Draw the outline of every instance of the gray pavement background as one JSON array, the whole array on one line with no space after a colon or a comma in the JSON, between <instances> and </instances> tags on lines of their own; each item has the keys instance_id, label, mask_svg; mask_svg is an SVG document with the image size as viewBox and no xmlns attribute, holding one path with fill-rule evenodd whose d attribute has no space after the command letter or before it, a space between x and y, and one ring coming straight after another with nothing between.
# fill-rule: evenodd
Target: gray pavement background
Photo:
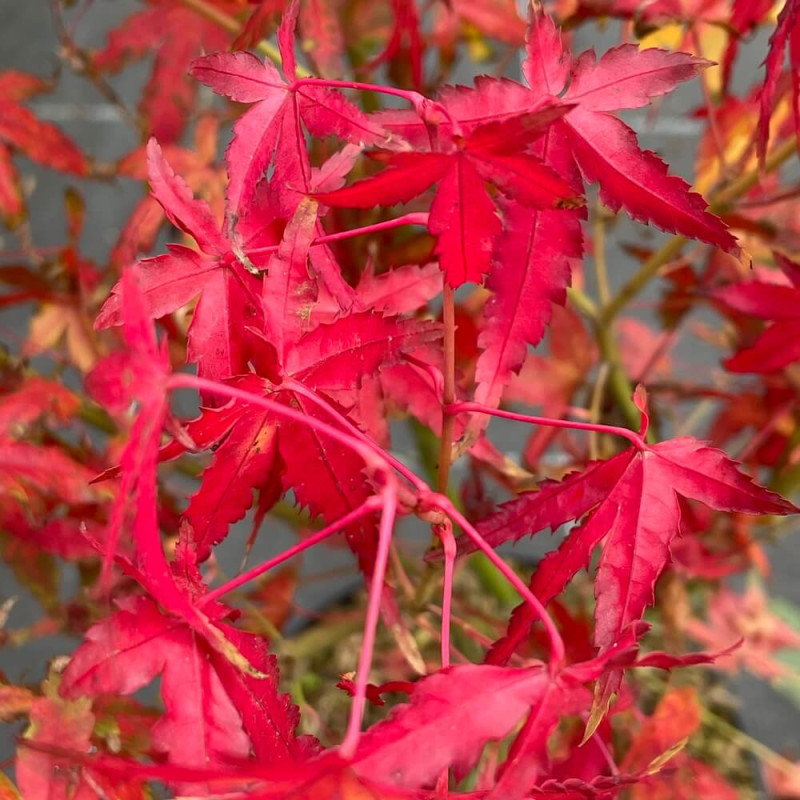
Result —
<instances>
[{"instance_id":1,"label":"gray pavement background","mask_svg":"<svg viewBox=\"0 0 800 800\"><path fill-rule=\"evenodd\" d=\"M34 241L41 247L64 242L63 190L70 184L79 187L87 205L87 223L82 244L85 255L102 262L138 198L140 186L129 182L87 183L62 177L18 158L19 169L35 184L30 201ZM41 117L59 123L90 155L102 160L114 160L137 145L134 134L88 82L63 71L58 90L33 102L32 107ZM0 69L13 68L48 77L55 69L57 44L46 0L1 0L2 24L0 28ZM671 166L672 171L691 179L700 125L682 115L701 102L697 86L689 86L666 99L653 125L641 111L628 115L626 120L640 131L643 146L657 151ZM732 681L742 699L742 720L750 734L775 749L800 759L800 716L796 708L762 682L746 675ZM297 601L308 609L319 608L357 583L350 558L343 549L329 548L311 551L304 563L304 573L319 575L350 568L350 575L309 582L302 589ZM14 650L0 649L0 669L12 679L34 682L42 678L45 660L73 649L74 641L49 639ZM800 605L800 544L796 525L789 535L769 548L773 571L771 590ZM140 6L132 0L96 0L77 31L78 44L88 47L101 45L105 32ZM618 286L636 266L619 246L631 242L659 243L661 233L632 224L622 216L612 231L609 255L610 280ZM683 336L672 356L687 377L705 378L710 370L718 370L717 354L697 340ZM38 617L36 605L19 590L8 570L0 565L0 598L21 594L8 623L14 628ZM742 90L761 74L758 66L766 52L766 33L745 47L735 78L735 87ZM134 105L149 70L149 63L133 65L111 81L128 105ZM600 53L619 40L616 25L604 28L586 27L576 36L576 49L592 46ZM294 540L278 523L270 523L268 536L262 533L250 563L270 556ZM28 308L14 313L0 313L0 340L16 350ZM238 565L240 543L249 530L246 521L239 525L220 554L223 570L233 573ZM492 424L492 438L502 448L512 451L520 445L514 427ZM554 542L544 534L539 539L518 547L515 552L533 560L540 557ZM0 764L11 756L14 731L11 726L0 727ZM656 286L635 305L635 314L647 319L649 305L658 295ZM4 250L17 248L14 239L0 230L0 261ZM64 590L67 595L76 576L66 573ZM409 529L409 536L425 541L424 535ZM402 437L395 446L403 452Z\"/></svg>"}]
</instances>

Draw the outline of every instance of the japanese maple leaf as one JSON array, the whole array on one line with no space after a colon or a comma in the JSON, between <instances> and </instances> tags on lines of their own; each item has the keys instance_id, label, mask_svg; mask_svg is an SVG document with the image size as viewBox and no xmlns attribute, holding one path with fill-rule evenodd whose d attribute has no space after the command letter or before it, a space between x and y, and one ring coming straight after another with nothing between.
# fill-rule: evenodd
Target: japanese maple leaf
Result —
<instances>
[{"instance_id":1,"label":"japanese maple leaf","mask_svg":"<svg viewBox=\"0 0 800 800\"><path fill-rule=\"evenodd\" d=\"M603 674L612 664L607 654L590 661L574 665L555 673L540 665L520 669L500 668L488 665L467 665L448 668L418 681L414 686L407 705L396 706L386 719L372 726L362 737L351 764L357 774L390 776L393 783L401 788L412 789L432 784L447 768L453 767L457 781L474 766L488 742L500 740L517 730L507 756L498 771L500 776L486 800L517 800L526 797L549 765L548 740L562 716L580 713L590 702L589 692L582 685ZM621 663L629 657L631 650L624 643L615 657Z\"/></svg>"},{"instance_id":2,"label":"japanese maple leaf","mask_svg":"<svg viewBox=\"0 0 800 800\"><path fill-rule=\"evenodd\" d=\"M621 766L623 772L644 772L643 781L632 789L632 797L636 800L690 800L697 797L711 797L721 800L735 800L739 795L716 770L691 756L684 749L687 741L701 726L702 708L694 688L686 687L671 690L661 698L655 710L636 734ZM661 774L647 775L654 763L668 766Z\"/></svg>"},{"instance_id":3,"label":"japanese maple leaf","mask_svg":"<svg viewBox=\"0 0 800 800\"><path fill-rule=\"evenodd\" d=\"M454 766L457 777L465 775L477 761L486 743L506 738L526 716L535 726L536 743L526 742L527 778L532 779L546 758L546 742L562 715L572 713L589 703L589 692L581 687L554 680L544 667L513 669L479 665L453 667L417 681L408 704L395 707L387 719L371 727L362 737L351 764L358 775L390 775L394 784L404 788L419 788L430 784L446 769ZM510 779L502 779L490 797L511 799L523 796L533 780L523 788L515 781L514 754L505 773L511 773ZM454 730L460 731L458 736L451 735Z\"/></svg>"},{"instance_id":4,"label":"japanese maple leaf","mask_svg":"<svg viewBox=\"0 0 800 800\"><path fill-rule=\"evenodd\" d=\"M217 164L218 120L208 114L197 121L191 149L168 144L163 148L163 155L170 165L187 183L194 194L207 202L215 219L223 219L226 177L224 168ZM151 193L141 199L122 228L110 255L111 263L121 269L135 262L140 253L146 253L150 251L166 218L163 208ZM147 146L140 146L117 162L117 172L119 176L141 181L147 180L149 167L148 163Z\"/></svg>"},{"instance_id":5,"label":"japanese maple leaf","mask_svg":"<svg viewBox=\"0 0 800 800\"><path fill-rule=\"evenodd\" d=\"M93 476L93 471L72 459L58 447L50 445L38 445L0 436L0 499L12 499L34 507L46 500L74 504L89 503L98 498L98 494L90 485Z\"/></svg>"},{"instance_id":6,"label":"japanese maple leaf","mask_svg":"<svg viewBox=\"0 0 800 800\"><path fill-rule=\"evenodd\" d=\"M783 649L800 649L800 633L770 609L768 599L763 588L754 580L742 594L721 588L710 602L706 621L693 618L687 621L686 631L694 640L713 647L723 641L739 637L744 639L743 645L719 661L718 666L722 669L734 671L742 667L759 676L769 680L779 679L791 675L794 671L777 657Z\"/></svg>"},{"instance_id":7,"label":"japanese maple leaf","mask_svg":"<svg viewBox=\"0 0 800 800\"><path fill-rule=\"evenodd\" d=\"M634 45L624 45L611 49L598 60L592 51L586 51L575 60L564 48L560 36L550 19L533 10L527 44L528 58L523 68L527 82L537 94L563 95L563 102L576 103L576 108L560 123L566 130L570 148L586 180L599 183L601 201L614 211L624 208L634 219L716 245L726 250L736 250L736 242L719 219L706 212L703 198L692 193L681 179L667 174L665 165L652 153L639 149L634 132L609 112L644 107L654 98L669 93L680 83L694 77L708 62L683 53L672 53L657 49L640 50Z\"/></svg>"},{"instance_id":8,"label":"japanese maple leaf","mask_svg":"<svg viewBox=\"0 0 800 800\"><path fill-rule=\"evenodd\" d=\"M234 124L234 137L226 153L229 181L227 196L230 216L235 219L246 213L258 185L272 166L274 171L268 185L275 205L286 217L292 214L302 196L310 190L311 171L302 126L318 137L335 135L346 141L366 145L385 143L391 135L336 91L309 81L295 87L294 28L298 4L292 3L278 33L286 82L272 62L260 60L248 52L217 52L195 60L190 69L192 76L218 93L238 102L256 104Z\"/></svg>"},{"instance_id":9,"label":"japanese maple leaf","mask_svg":"<svg viewBox=\"0 0 800 800\"><path fill-rule=\"evenodd\" d=\"M316 203L304 199L286 229L280 246L270 259L263 285L265 343L257 367L263 377L252 373L234 378L237 387L276 399L308 415L338 425L356 402L363 380L400 361L403 354L437 341L441 335L438 324L396 316L388 317L364 308L319 325L315 316L316 286L309 271L311 245L317 224ZM373 493L361 457L335 440L307 426L277 417L273 413L236 401L237 417L206 471L199 491L192 497L185 516L196 532L194 537L201 559L208 557L210 546L225 537L230 523L241 518L250 506L253 489L264 486L272 474L282 474L284 489L293 489L297 502L331 523L358 507ZM373 515L349 527L350 542L366 569L371 564L374 520ZM380 294L374 298L380 307Z\"/></svg>"},{"instance_id":10,"label":"japanese maple leaf","mask_svg":"<svg viewBox=\"0 0 800 800\"><path fill-rule=\"evenodd\" d=\"M494 240L503 228L493 202L485 187L487 182L521 205L536 208L574 207L582 202L568 183L535 156L525 152L528 145L540 137L546 128L569 111L569 107L555 103L540 109L498 122L478 126L465 136L445 140L435 152L380 152L373 155L390 167L376 175L339 190L316 196L327 205L362 208L408 202L434 184L439 184L431 206L429 229L439 237L436 250L448 284L455 288L466 282L480 282L489 268Z\"/></svg>"},{"instance_id":11,"label":"japanese maple leaf","mask_svg":"<svg viewBox=\"0 0 800 800\"><path fill-rule=\"evenodd\" d=\"M645 107L654 98L665 95L681 83L692 78L710 63L685 53L675 53L655 48L641 50L631 43L610 49L598 60L593 50L587 51L574 58L564 46L559 32L551 19L532 6L523 72L530 89L510 80L479 79L475 88L445 87L438 99L467 133L488 119L499 120L536 109L556 97L573 109L554 125L561 129L562 145L588 181L599 183L601 201L614 211L624 208L634 219L736 252L736 241L719 219L705 211L704 199L689 191L685 181L666 174L666 165L651 152L639 150L635 132L614 116L613 111ZM389 112L378 117L385 127L415 144L425 139L425 128L408 113Z\"/></svg>"},{"instance_id":12,"label":"japanese maple leaf","mask_svg":"<svg viewBox=\"0 0 800 800\"><path fill-rule=\"evenodd\" d=\"M638 732L626 754L623 768L629 771L646 770L650 764L694 734L701 726L702 709L695 689L690 686L671 690L662 697L653 713Z\"/></svg>"},{"instance_id":13,"label":"japanese maple leaf","mask_svg":"<svg viewBox=\"0 0 800 800\"><path fill-rule=\"evenodd\" d=\"M175 311L200 295L188 333L188 360L198 363L199 374L216 380L245 372L249 351L248 324L258 328L262 319L259 282L244 266L233 252L233 244L223 232L206 203L194 197L186 182L171 169L156 141L152 138L148 145L148 172L152 193L172 223L197 241L199 252L180 245L171 245L167 254L138 262L132 269L136 276L151 318L158 318ZM119 324L122 319L120 284L116 284L94 324L100 329Z\"/></svg>"},{"instance_id":14,"label":"japanese maple leaf","mask_svg":"<svg viewBox=\"0 0 800 800\"><path fill-rule=\"evenodd\" d=\"M54 746L62 750L88 754L93 748L92 740L95 718L91 711L91 704L88 700L66 701L59 697L54 686L48 681L45 685L45 695L36 699L33 703L29 713L30 725L25 735L26 739L34 745ZM92 785L66 757L59 758L43 750L21 746L17 752L16 765L16 776L23 798L46 798L50 800L71 800L75 798L94 800L99 796L93 791ZM9 798L16 796L9 793Z\"/></svg>"},{"instance_id":15,"label":"japanese maple leaf","mask_svg":"<svg viewBox=\"0 0 800 800\"><path fill-rule=\"evenodd\" d=\"M88 172L89 164L87 158L73 142L55 126L41 121L30 111L18 103L48 88L48 83L31 75L10 71L0 73L0 141L10 147L21 151L32 160L59 171L83 176Z\"/></svg>"},{"instance_id":16,"label":"japanese maple leaf","mask_svg":"<svg viewBox=\"0 0 800 800\"><path fill-rule=\"evenodd\" d=\"M618 109L642 107L694 76L708 63L689 55L626 45L610 50L598 61L591 50L574 59L564 48L559 32L548 17L533 9L528 36L528 58L523 69L530 89L510 80L477 79L475 88L445 87L438 98L467 134L490 119L499 120L534 109L556 97L566 104L575 104L572 110L550 127L533 150L580 194L582 178L600 185L600 199L614 211L624 208L634 219L735 251L737 245L720 220L705 211L705 202L679 178L667 175L665 165L654 154L640 149L634 132L611 113ZM496 406L513 374L521 368L528 346L539 342L549 321L551 303L564 303L572 269L582 254L579 213L575 211L550 212L527 209L517 203L503 208L504 232L496 240L487 287L494 293L486 308L479 342L484 351L476 368L478 401ZM409 114L387 112L379 117L384 126L418 146L425 141L425 128ZM449 130L446 121L439 128Z\"/></svg>"},{"instance_id":17,"label":"japanese maple leaf","mask_svg":"<svg viewBox=\"0 0 800 800\"><path fill-rule=\"evenodd\" d=\"M92 470L78 463L59 447L34 443L31 439L30 427L41 418L51 417L62 422L68 421L78 409L78 398L63 386L41 378L30 378L13 391L6 393L0 400L0 500L14 500L25 505L30 510L56 502L72 505L85 504L98 500L102 497L92 485Z\"/></svg>"},{"instance_id":18,"label":"japanese maple leaf","mask_svg":"<svg viewBox=\"0 0 800 800\"><path fill-rule=\"evenodd\" d=\"M769 41L769 52L764 62L765 70L765 78L760 94L760 113L757 134L757 149L760 162L763 168L766 157L770 132L770 120L774 109L777 90L787 47L790 59L791 95L791 102L795 126L800 125L800 23L800 2L796 0L786 0L777 20L776 27Z\"/></svg>"},{"instance_id":19,"label":"japanese maple leaf","mask_svg":"<svg viewBox=\"0 0 800 800\"><path fill-rule=\"evenodd\" d=\"M150 8L128 16L120 25L109 33L106 46L93 55L93 67L103 72L119 72L129 60L138 60L154 53L153 68L144 89L139 109L147 124L147 132L163 142L172 143L179 139L194 107L196 84L188 78L187 71L191 60L205 52L223 49L229 45L229 34L215 21L208 19L179 0L149 0ZM214 3L233 10L237 7L235 3Z\"/></svg>"},{"instance_id":20,"label":"japanese maple leaf","mask_svg":"<svg viewBox=\"0 0 800 800\"><path fill-rule=\"evenodd\" d=\"M746 461L755 465L775 467L787 447L788 440L795 427L793 412L797 402L797 395L789 382L777 381L762 384L757 390L742 391L726 399L709 430L709 438L721 446L746 432L753 437L758 431L757 447L748 448Z\"/></svg>"},{"instance_id":21,"label":"japanese maple leaf","mask_svg":"<svg viewBox=\"0 0 800 800\"><path fill-rule=\"evenodd\" d=\"M0 216L11 228L24 217L25 206L20 188L19 177L12 160L13 151L19 151L34 161L52 169L77 175L85 175L89 169L89 162L78 146L59 129L51 124L41 121L20 102L51 88L48 82L30 74L9 70L0 73Z\"/></svg>"},{"instance_id":22,"label":"japanese maple leaf","mask_svg":"<svg viewBox=\"0 0 800 800\"><path fill-rule=\"evenodd\" d=\"M157 510L157 467L161 434L168 415L167 394L170 369L165 343L158 343L148 314L147 303L132 271L126 269L120 283L120 292L125 349L114 353L102 360L87 378L86 385L90 394L113 414L121 414L135 402L139 411L130 429L128 441L122 452L120 467L121 477L118 495L112 507L106 536L103 568L100 579L101 591L109 588L111 567L118 556L118 543L123 533L129 533L134 543L135 556L127 569L163 608L182 620L208 642L210 646L250 676L259 672L192 601L188 592L178 584L161 542Z\"/></svg>"},{"instance_id":23,"label":"japanese maple leaf","mask_svg":"<svg viewBox=\"0 0 800 800\"><path fill-rule=\"evenodd\" d=\"M755 340L751 345L741 349L734 355L723 362L729 372L765 374L778 371L800 359L800 311L797 306L800 299L800 277L792 270L786 270L792 284L786 285L756 281L734 284L715 291L712 296L726 307L736 312L773 322Z\"/></svg>"},{"instance_id":24,"label":"japanese maple leaf","mask_svg":"<svg viewBox=\"0 0 800 800\"><path fill-rule=\"evenodd\" d=\"M292 762L312 752L312 742L294 735L299 713L287 696L278 693L278 672L275 657L267 654L263 640L215 621L225 636L259 669L263 677L248 676L233 666L182 620L164 614L150 598L133 597L118 601L118 611L90 628L63 675L60 691L65 698L96 697L104 694L131 695L160 676L160 690L166 710L151 732L152 748L165 754L170 763L191 767L219 766L249 759L251 750L260 763Z\"/></svg>"},{"instance_id":25,"label":"japanese maple leaf","mask_svg":"<svg viewBox=\"0 0 800 800\"><path fill-rule=\"evenodd\" d=\"M215 451L213 462L203 474L203 483L186 510L186 519L192 524L202 559L208 555L210 546L225 537L230 523L242 518L251 505L252 490L265 484L271 473L282 466L284 488L293 490L298 503L331 523L358 507L373 493L360 456L337 441L302 424L280 418L270 412L248 407L245 402L237 402L238 416L230 432ZM363 378L399 361L403 353L440 338L438 325L399 318L386 318L370 312L360 312L313 329L283 351L285 360L278 368L285 386L254 375L233 379L239 388L277 399L306 414L336 425L346 411L335 400L338 393L358 388ZM350 543L366 564L371 563L373 516L349 526ZM291 387L294 382L322 395L332 411L323 410L313 399Z\"/></svg>"},{"instance_id":26,"label":"japanese maple leaf","mask_svg":"<svg viewBox=\"0 0 800 800\"><path fill-rule=\"evenodd\" d=\"M758 485L739 471L737 463L715 448L688 436L650 445L642 442L605 461L590 462L582 472L570 474L561 482L547 481L535 492L524 493L477 526L492 546L550 527L554 529L570 521L583 518L583 522L571 530L561 546L543 559L531 580L531 588L545 604L558 595L578 571L588 567L594 550L603 543L596 576L595 643L603 653L617 642L624 629L641 618L645 610L653 601L654 584L670 559L670 545L680 528L679 497L695 499L716 510L758 514L786 514L798 511L792 503ZM522 606L514 613L507 638L494 651L492 659L504 660L525 634L533 617ZM642 415L641 437L646 433L648 422L643 391L634 396Z\"/></svg>"},{"instance_id":27,"label":"japanese maple leaf","mask_svg":"<svg viewBox=\"0 0 800 800\"><path fill-rule=\"evenodd\" d=\"M40 419L51 419L63 423L73 418L80 405L79 398L63 385L40 377L29 377L12 390L6 389L0 401L0 436L13 436L16 430L18 436L20 432Z\"/></svg>"}]
</instances>

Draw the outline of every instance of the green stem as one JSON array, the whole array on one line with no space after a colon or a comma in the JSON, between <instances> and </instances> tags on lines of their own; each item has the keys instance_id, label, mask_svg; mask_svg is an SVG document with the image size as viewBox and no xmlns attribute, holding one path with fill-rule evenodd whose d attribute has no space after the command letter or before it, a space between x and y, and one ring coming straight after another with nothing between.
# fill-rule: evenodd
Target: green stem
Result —
<instances>
[{"instance_id":1,"label":"green stem","mask_svg":"<svg viewBox=\"0 0 800 800\"><path fill-rule=\"evenodd\" d=\"M585 316L591 320L595 320L598 314L598 310L597 306L592 299L581 290L574 287L567 289L568 298L577 309Z\"/></svg>"},{"instance_id":2,"label":"green stem","mask_svg":"<svg viewBox=\"0 0 800 800\"><path fill-rule=\"evenodd\" d=\"M592 224L593 238L593 251L599 302L604 306L609 303L611 296L606 257L606 228L607 218L601 205L598 203L594 211Z\"/></svg>"},{"instance_id":3,"label":"green stem","mask_svg":"<svg viewBox=\"0 0 800 800\"><path fill-rule=\"evenodd\" d=\"M504 606L513 607L519 603L519 595L513 587L504 577L494 564L483 553L477 552L469 559L469 568L477 578L482 588Z\"/></svg>"},{"instance_id":4,"label":"green stem","mask_svg":"<svg viewBox=\"0 0 800 800\"><path fill-rule=\"evenodd\" d=\"M674 236L645 261L637 273L622 287L613 300L604 307L600 314L600 323L606 327L619 313L649 282L663 266L676 258L688 240L682 236ZM709 210L714 213L720 213L728 210L731 204L745 194L759 182L761 175L759 168L755 167L714 194L711 198ZM773 172L789 159L797 150L797 138L790 138L773 150L766 162L764 174Z\"/></svg>"},{"instance_id":5,"label":"green stem","mask_svg":"<svg viewBox=\"0 0 800 800\"><path fill-rule=\"evenodd\" d=\"M737 728L722 717L707 709L703 709L702 715L703 721L708 727L715 729L771 767L789 776L795 776L800 775L800 766L791 761Z\"/></svg>"},{"instance_id":6,"label":"green stem","mask_svg":"<svg viewBox=\"0 0 800 800\"><path fill-rule=\"evenodd\" d=\"M436 479L437 491L442 494L448 494L453 445L455 417L448 407L455 401L455 292L445 281L443 292L444 352L444 381L442 407L442 424L439 445ZM440 565L428 561L419 581L413 604L414 608L418 610L424 608L429 602L441 573ZM434 527L431 539L431 549L439 549L441 543Z\"/></svg>"},{"instance_id":7,"label":"green stem","mask_svg":"<svg viewBox=\"0 0 800 800\"><path fill-rule=\"evenodd\" d=\"M611 326L598 321L595 327L595 334L603 362L607 365L608 374L607 381L608 388L622 414L627 425L636 431L640 424L641 416L632 399L633 387L623 368L618 345L613 336ZM655 442L654 433L649 429L646 435L646 441L651 444Z\"/></svg>"},{"instance_id":8,"label":"green stem","mask_svg":"<svg viewBox=\"0 0 800 800\"><path fill-rule=\"evenodd\" d=\"M620 289L614 298L599 312L599 324L606 329L619 313L635 296L639 294L663 266L676 258L688 240L681 236L674 236L644 262L641 267Z\"/></svg>"},{"instance_id":9,"label":"green stem","mask_svg":"<svg viewBox=\"0 0 800 800\"><path fill-rule=\"evenodd\" d=\"M298 659L309 658L323 653L339 645L343 639L361 629L364 621L359 615L344 620L317 625L300 634L291 640L284 639L276 644L276 649L281 656L287 656Z\"/></svg>"}]
</instances>

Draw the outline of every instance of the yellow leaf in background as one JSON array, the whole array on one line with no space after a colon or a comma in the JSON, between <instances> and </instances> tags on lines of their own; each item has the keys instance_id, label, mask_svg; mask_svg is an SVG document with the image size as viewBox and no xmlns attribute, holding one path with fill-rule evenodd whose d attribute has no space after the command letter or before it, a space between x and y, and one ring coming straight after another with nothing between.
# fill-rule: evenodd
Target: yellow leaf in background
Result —
<instances>
[{"instance_id":1,"label":"yellow leaf in background","mask_svg":"<svg viewBox=\"0 0 800 800\"><path fill-rule=\"evenodd\" d=\"M98 358L97 344L91 323L82 311L70 305L43 303L40 310L31 321L29 337L23 351L27 356L39 355L55 349L62 337L66 339L66 349L69 360L82 372L86 373L91 370Z\"/></svg>"},{"instance_id":2,"label":"yellow leaf in background","mask_svg":"<svg viewBox=\"0 0 800 800\"><path fill-rule=\"evenodd\" d=\"M671 23L657 29L641 38L639 42L641 49L654 48L661 48L671 50L680 50L686 34L683 24L677 23Z\"/></svg>"},{"instance_id":3,"label":"yellow leaf in background","mask_svg":"<svg viewBox=\"0 0 800 800\"><path fill-rule=\"evenodd\" d=\"M718 93L721 89L722 73L720 65L730 36L722 26L699 22L694 29L694 33L690 33L681 23L671 23L645 35L639 42L641 49L658 48L691 53L696 56L716 62L717 66L713 66L704 71L704 78L712 95ZM699 50L695 45L696 41L700 45Z\"/></svg>"},{"instance_id":4,"label":"yellow leaf in background","mask_svg":"<svg viewBox=\"0 0 800 800\"><path fill-rule=\"evenodd\" d=\"M730 38L727 32L722 26L706 24L699 24L696 29L696 39L689 37L689 42L698 41L700 50L695 55L717 63L703 72L704 78L712 95L716 95L722 90L722 69L721 64Z\"/></svg>"},{"instance_id":5,"label":"yellow leaf in background","mask_svg":"<svg viewBox=\"0 0 800 800\"><path fill-rule=\"evenodd\" d=\"M758 121L758 113L756 108L739 101L734 101L722 106L717 112L716 120L719 143L712 129L708 125L698 150L695 187L702 195L707 193L722 179L723 159L726 166L738 166L752 140L752 133ZM748 169L756 165L754 151L743 168ZM718 144L722 146L722 159L719 152Z\"/></svg>"}]
</instances>

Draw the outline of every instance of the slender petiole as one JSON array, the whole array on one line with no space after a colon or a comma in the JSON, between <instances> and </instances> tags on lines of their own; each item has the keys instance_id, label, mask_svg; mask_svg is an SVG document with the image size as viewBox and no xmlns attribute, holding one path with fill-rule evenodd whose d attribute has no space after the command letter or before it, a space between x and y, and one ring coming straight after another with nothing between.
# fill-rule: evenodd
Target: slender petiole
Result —
<instances>
[{"instance_id":1,"label":"slender petiole","mask_svg":"<svg viewBox=\"0 0 800 800\"><path fill-rule=\"evenodd\" d=\"M239 575L213 590L198 600L198 605L202 606L209 603L251 581L298 554L314 546L334 534L340 531L346 526L366 515L382 507L382 499L376 495L369 498L360 506L325 528L277 555L271 559Z\"/></svg>"},{"instance_id":2,"label":"slender petiole","mask_svg":"<svg viewBox=\"0 0 800 800\"><path fill-rule=\"evenodd\" d=\"M448 414L456 414L466 412L480 413L501 418L549 427L579 430L617 435L626 438L640 450L646 450L648 446L644 439L637 433L627 428L606 425L598 423L588 423L522 414L493 408L472 402L458 402L449 404L446 408Z\"/></svg>"},{"instance_id":3,"label":"slender petiole","mask_svg":"<svg viewBox=\"0 0 800 800\"><path fill-rule=\"evenodd\" d=\"M347 239L391 229L407 225L418 225L427 227L429 215L427 212L412 212L401 216L370 225L321 236L311 242L312 247L318 245ZM276 244L245 251L248 257L276 252L280 248L281 244Z\"/></svg>"}]
</instances>

